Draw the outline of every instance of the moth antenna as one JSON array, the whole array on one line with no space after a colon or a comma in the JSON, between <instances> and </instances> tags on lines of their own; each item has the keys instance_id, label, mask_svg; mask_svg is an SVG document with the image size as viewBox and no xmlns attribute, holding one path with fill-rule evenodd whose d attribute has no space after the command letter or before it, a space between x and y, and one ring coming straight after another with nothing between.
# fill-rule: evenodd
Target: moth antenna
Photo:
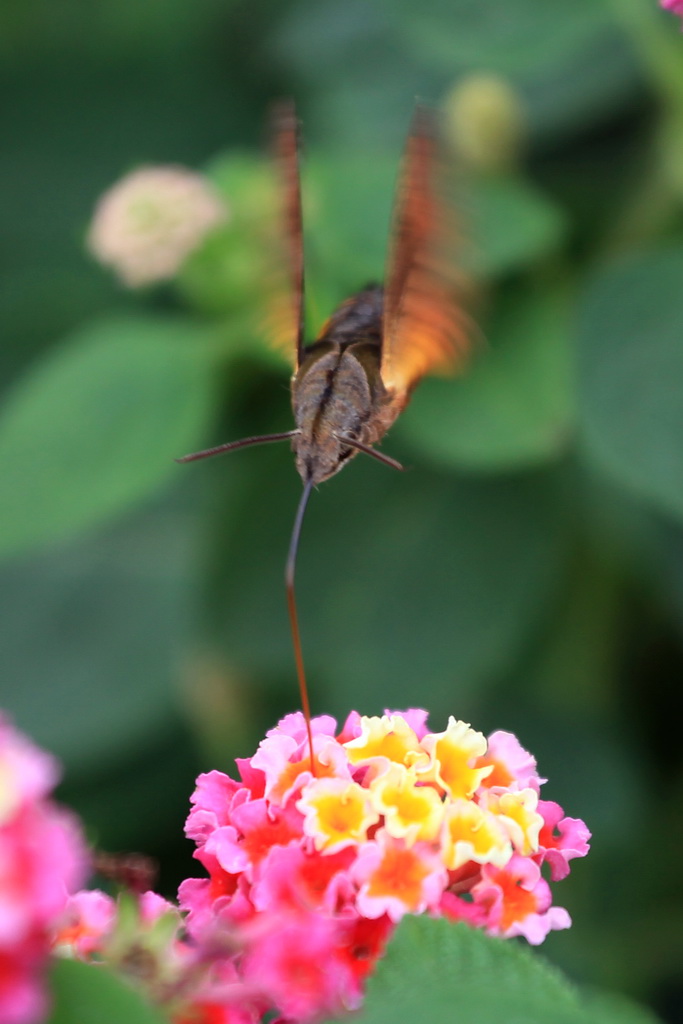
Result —
<instances>
[{"instance_id":1,"label":"moth antenna","mask_svg":"<svg viewBox=\"0 0 683 1024\"><path fill-rule=\"evenodd\" d=\"M245 438L186 455L174 460L179 463L183 463L200 460L249 446L283 441L289 439L298 434L300 430L296 429L290 431Z\"/></svg>"},{"instance_id":2,"label":"moth antenna","mask_svg":"<svg viewBox=\"0 0 683 1024\"><path fill-rule=\"evenodd\" d=\"M386 465L399 471L405 471L405 467L401 463L389 456L355 439L342 435L337 435L339 440L365 454L372 457Z\"/></svg>"},{"instance_id":3,"label":"moth antenna","mask_svg":"<svg viewBox=\"0 0 683 1024\"><path fill-rule=\"evenodd\" d=\"M309 747L311 772L314 778L316 774L314 758L310 708L303 658L296 604L295 591L295 576L297 552L300 534L305 511L313 486L313 480L309 477L305 482L303 492L297 510L294 523L286 566L285 577L286 589L291 631L302 707L305 720Z\"/></svg>"}]
</instances>

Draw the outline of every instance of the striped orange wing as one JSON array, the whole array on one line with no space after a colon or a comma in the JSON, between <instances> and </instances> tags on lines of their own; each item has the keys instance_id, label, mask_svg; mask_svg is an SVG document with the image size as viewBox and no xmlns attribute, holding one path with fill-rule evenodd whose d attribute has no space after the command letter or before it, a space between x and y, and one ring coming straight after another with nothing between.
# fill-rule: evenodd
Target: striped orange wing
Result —
<instances>
[{"instance_id":1,"label":"striped orange wing","mask_svg":"<svg viewBox=\"0 0 683 1024\"><path fill-rule=\"evenodd\" d=\"M273 155L277 180L276 184L279 200L279 222L274 240L274 270L269 286L269 296L265 327L269 340L273 346L292 355L297 368L302 363L304 344L304 257L302 212L299 165L299 126L293 101L281 101L273 110Z\"/></svg>"},{"instance_id":2,"label":"striped orange wing","mask_svg":"<svg viewBox=\"0 0 683 1024\"><path fill-rule=\"evenodd\" d=\"M384 298L381 377L388 390L407 399L410 392L425 373L454 370L463 360L469 347L468 320L458 301L458 278L453 257L456 233L451 205L444 199L440 181L443 174L435 116L428 108L417 106L404 155L397 188Z\"/></svg>"}]
</instances>

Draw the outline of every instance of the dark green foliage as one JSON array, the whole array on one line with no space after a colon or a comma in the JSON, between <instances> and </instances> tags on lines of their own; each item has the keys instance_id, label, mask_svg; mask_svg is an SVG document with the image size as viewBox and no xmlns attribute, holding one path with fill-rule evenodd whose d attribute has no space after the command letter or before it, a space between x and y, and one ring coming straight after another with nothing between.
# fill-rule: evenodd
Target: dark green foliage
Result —
<instances>
[{"instance_id":1,"label":"dark green foliage","mask_svg":"<svg viewBox=\"0 0 683 1024\"><path fill-rule=\"evenodd\" d=\"M615 480L677 519L683 518L683 408L680 385L683 375L683 245L636 255L594 275L588 283L579 312L580 401L582 429L589 452Z\"/></svg>"},{"instance_id":2,"label":"dark green foliage","mask_svg":"<svg viewBox=\"0 0 683 1024\"><path fill-rule=\"evenodd\" d=\"M196 448L206 432L213 403L210 331L179 320L130 319L94 324L53 352L31 372L27 373L7 397L0 423L0 474L6 494L0 517L0 553L9 554L27 551L96 527L149 498L174 474L173 455Z\"/></svg>"}]
</instances>

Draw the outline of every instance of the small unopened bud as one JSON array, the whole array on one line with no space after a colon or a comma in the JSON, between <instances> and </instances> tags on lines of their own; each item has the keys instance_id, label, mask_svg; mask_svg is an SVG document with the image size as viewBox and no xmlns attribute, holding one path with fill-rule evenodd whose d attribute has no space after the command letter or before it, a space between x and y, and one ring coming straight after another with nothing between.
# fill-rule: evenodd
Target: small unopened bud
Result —
<instances>
[{"instance_id":1,"label":"small unopened bud","mask_svg":"<svg viewBox=\"0 0 683 1024\"><path fill-rule=\"evenodd\" d=\"M136 287L173 278L185 260L211 230L227 219L228 213L226 206L209 181L199 174L176 166L151 166L142 168L124 177L101 197L96 207L87 238L88 249L101 263L111 266L125 284Z\"/></svg>"},{"instance_id":2,"label":"small unopened bud","mask_svg":"<svg viewBox=\"0 0 683 1024\"><path fill-rule=\"evenodd\" d=\"M459 81L447 96L444 104L446 133L460 159L475 170L490 171L504 170L515 164L521 150L526 130L524 110L519 96L510 84L502 78L488 74L473 74Z\"/></svg>"}]
</instances>

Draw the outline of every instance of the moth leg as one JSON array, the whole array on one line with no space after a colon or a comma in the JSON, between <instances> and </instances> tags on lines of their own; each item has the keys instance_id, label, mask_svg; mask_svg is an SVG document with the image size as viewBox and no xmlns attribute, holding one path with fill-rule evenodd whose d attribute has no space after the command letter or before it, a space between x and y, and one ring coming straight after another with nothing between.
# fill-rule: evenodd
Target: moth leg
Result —
<instances>
[{"instance_id":1,"label":"moth leg","mask_svg":"<svg viewBox=\"0 0 683 1024\"><path fill-rule=\"evenodd\" d=\"M339 440L365 454L372 457L386 465L399 471L404 471L405 467L395 459L355 439L342 435L337 435Z\"/></svg>"}]
</instances>

